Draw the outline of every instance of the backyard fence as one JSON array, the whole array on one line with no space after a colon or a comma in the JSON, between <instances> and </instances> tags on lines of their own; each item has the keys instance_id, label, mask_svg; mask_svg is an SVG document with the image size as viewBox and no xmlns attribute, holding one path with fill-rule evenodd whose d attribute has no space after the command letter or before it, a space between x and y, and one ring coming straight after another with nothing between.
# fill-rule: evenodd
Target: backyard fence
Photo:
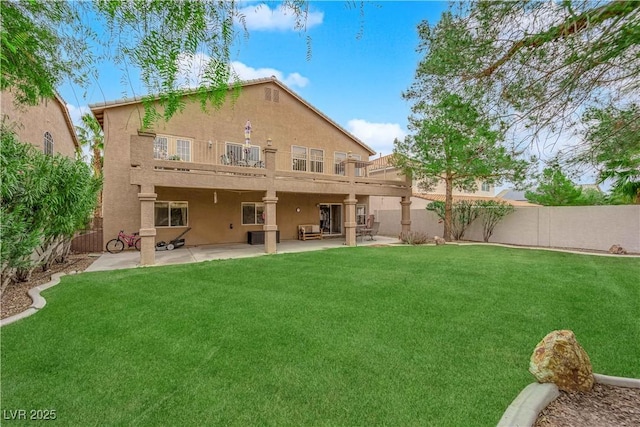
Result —
<instances>
[{"instance_id":1,"label":"backyard fence","mask_svg":"<svg viewBox=\"0 0 640 427\"><path fill-rule=\"evenodd\" d=\"M622 205L618 206L543 207L519 207L497 224L489 242L542 247L555 247L605 251L615 244L620 245L630 253L640 253L640 205ZM424 209L411 209L411 230L426 233L431 236L442 236L444 226L435 213ZM380 235L397 236L401 233L401 215L399 209L374 211L380 224ZM483 241L482 222L476 219L464 234L464 240L475 241Z\"/></svg>"},{"instance_id":2,"label":"backyard fence","mask_svg":"<svg viewBox=\"0 0 640 427\"><path fill-rule=\"evenodd\" d=\"M81 253L102 252L104 247L103 242L103 218L94 218L86 229L79 231L72 241L71 246L71 253Z\"/></svg>"}]
</instances>

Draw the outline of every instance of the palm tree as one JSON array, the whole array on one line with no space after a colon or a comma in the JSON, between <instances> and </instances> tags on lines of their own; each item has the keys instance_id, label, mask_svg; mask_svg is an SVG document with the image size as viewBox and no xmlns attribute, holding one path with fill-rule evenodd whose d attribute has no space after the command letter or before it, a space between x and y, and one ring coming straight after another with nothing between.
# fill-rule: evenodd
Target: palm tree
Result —
<instances>
[{"instance_id":1,"label":"palm tree","mask_svg":"<svg viewBox=\"0 0 640 427\"><path fill-rule=\"evenodd\" d=\"M81 116L82 126L76 126L79 140L82 147L88 147L91 154L91 164L93 172L96 177L102 178L103 159L104 139L104 135L101 127L97 120L90 112ZM102 199L103 195L101 189L98 195L98 202L94 213L94 217L102 218Z\"/></svg>"}]
</instances>

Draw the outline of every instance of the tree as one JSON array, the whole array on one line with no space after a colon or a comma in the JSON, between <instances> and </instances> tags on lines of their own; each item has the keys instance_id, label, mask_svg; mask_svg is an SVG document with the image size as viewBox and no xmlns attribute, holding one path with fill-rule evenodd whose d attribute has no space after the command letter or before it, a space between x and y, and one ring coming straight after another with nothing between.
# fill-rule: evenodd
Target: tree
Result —
<instances>
[{"instance_id":1,"label":"tree","mask_svg":"<svg viewBox=\"0 0 640 427\"><path fill-rule=\"evenodd\" d=\"M92 114L86 113L81 118L82 122L82 126L76 126L76 130L81 146L89 149L91 153L91 164L94 177L102 179L103 156L104 142L104 135L101 126ZM94 214L95 217L102 217L102 190L99 191L97 205Z\"/></svg>"},{"instance_id":2,"label":"tree","mask_svg":"<svg viewBox=\"0 0 640 427\"><path fill-rule=\"evenodd\" d=\"M507 177L514 181L519 181L523 179L527 166L527 161L517 159L503 146L499 144L502 136L499 130L495 130L489 118L482 116L476 107L455 94L446 94L436 105L428 105L418 102L413 108L414 115L409 118L409 128L414 132L402 141L396 141L394 149L394 161L397 166L406 171L426 186L432 186L441 180L445 182L445 198L444 239L451 240L452 235L452 196L454 187L472 190L476 188L476 181L497 182Z\"/></svg>"},{"instance_id":3,"label":"tree","mask_svg":"<svg viewBox=\"0 0 640 427\"><path fill-rule=\"evenodd\" d=\"M640 57L636 48L640 43L640 2L632 0L607 1L589 0L553 2L537 0L533 1L499 2L478 1L462 5L458 16L465 20L473 36L473 43L463 46L465 55L470 58L467 67L457 70L456 77L483 85L488 98L501 100L513 123L529 126L537 136L544 130L555 133L576 124L581 113L589 106L614 104L618 105L625 99L633 98L640 85Z\"/></svg>"},{"instance_id":4,"label":"tree","mask_svg":"<svg viewBox=\"0 0 640 427\"><path fill-rule=\"evenodd\" d=\"M640 107L636 104L632 104L623 110L615 106L609 106L605 108L589 108L582 118L586 128L585 137L587 144L579 154L569 160L573 163L591 165L599 170L598 181L603 182L609 179L613 181L612 191L615 195L623 199L627 199L632 203L640 204Z\"/></svg>"},{"instance_id":5,"label":"tree","mask_svg":"<svg viewBox=\"0 0 640 427\"><path fill-rule=\"evenodd\" d=\"M525 196L530 202L546 206L571 206L580 205L582 191L580 187L575 186L573 182L565 175L558 164L554 164L544 169L537 187L535 191L526 191Z\"/></svg>"},{"instance_id":6,"label":"tree","mask_svg":"<svg viewBox=\"0 0 640 427\"><path fill-rule=\"evenodd\" d=\"M5 0L0 2L0 13L2 17L1 58L2 78L0 82L0 89L14 88L19 102L34 104L42 97L52 98L56 87L67 78L83 85L96 70L93 64L100 59L114 60L123 67L123 83L129 84L133 69L137 69L148 93L142 94L145 108L144 126L161 117L167 119L183 108L187 91L200 101L202 107L221 105L228 91L229 81L234 78L230 69L230 49L237 35L236 25L245 26L241 2L184 1L162 0L157 1L95 0L90 2L51 1L47 0ZM295 29L304 31L309 4L303 0L286 0L279 4L295 17ZM196 81L184 82L179 79L183 68L197 60L202 70ZM106 27L108 34L96 34L95 28ZM152 101L158 99L162 108L156 109Z\"/></svg>"}]
</instances>

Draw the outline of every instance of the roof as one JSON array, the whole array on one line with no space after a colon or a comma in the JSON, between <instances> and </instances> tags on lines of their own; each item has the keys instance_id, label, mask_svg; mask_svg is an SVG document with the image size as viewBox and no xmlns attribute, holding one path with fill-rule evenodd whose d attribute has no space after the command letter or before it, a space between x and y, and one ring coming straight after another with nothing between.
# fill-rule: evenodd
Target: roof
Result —
<instances>
[{"instance_id":1,"label":"roof","mask_svg":"<svg viewBox=\"0 0 640 427\"><path fill-rule=\"evenodd\" d=\"M533 204L528 202L513 200L502 199L498 197L481 196L465 195L453 195L453 202L464 201L492 201L503 202L511 205L515 207L535 207L540 205ZM413 193L411 196L430 201L436 201L445 202L445 194L441 194L435 193L431 194L427 193Z\"/></svg>"},{"instance_id":2,"label":"roof","mask_svg":"<svg viewBox=\"0 0 640 427\"><path fill-rule=\"evenodd\" d=\"M507 200L520 201L527 201L527 200L525 196L525 191L520 191L510 188L512 189L505 189L496 195L496 197Z\"/></svg>"},{"instance_id":3,"label":"roof","mask_svg":"<svg viewBox=\"0 0 640 427\"><path fill-rule=\"evenodd\" d=\"M233 86L229 85L229 91L238 86L244 87L269 83L273 83L277 85L308 108L314 112L339 130L348 137L368 151L372 155L376 153L373 149L345 129L300 96L273 76L272 77L262 78L251 80L243 81ZM97 119L101 126L103 126L104 112L106 109L141 103L144 97L135 97L131 98L124 98L117 100L101 102L101 103L90 104L89 107ZM196 91L184 93L186 96Z\"/></svg>"},{"instance_id":4,"label":"roof","mask_svg":"<svg viewBox=\"0 0 640 427\"><path fill-rule=\"evenodd\" d=\"M54 91L55 99L61 106L65 122L69 130L74 145L77 151L81 150L80 145L74 125L66 105L67 105L63 98L56 92Z\"/></svg>"}]
</instances>

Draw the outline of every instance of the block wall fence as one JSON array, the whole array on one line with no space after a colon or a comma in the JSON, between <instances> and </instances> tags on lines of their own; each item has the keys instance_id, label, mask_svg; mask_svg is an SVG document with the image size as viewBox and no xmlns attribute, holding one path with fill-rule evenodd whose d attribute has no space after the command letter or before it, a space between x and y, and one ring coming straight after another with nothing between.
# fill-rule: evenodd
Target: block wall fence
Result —
<instances>
[{"instance_id":1,"label":"block wall fence","mask_svg":"<svg viewBox=\"0 0 640 427\"><path fill-rule=\"evenodd\" d=\"M640 253L640 206L636 205L618 206L556 207L524 207L518 208L496 225L494 232L489 241L495 243L499 243L543 247L555 247L607 251L614 244L622 245L629 253ZM430 236L443 236L443 227L435 213L422 209L411 209L411 231L425 232ZM381 223L379 234L396 237L400 234L400 210L375 210L376 220ZM465 231L464 240L483 242L482 223L477 220Z\"/></svg>"}]
</instances>

